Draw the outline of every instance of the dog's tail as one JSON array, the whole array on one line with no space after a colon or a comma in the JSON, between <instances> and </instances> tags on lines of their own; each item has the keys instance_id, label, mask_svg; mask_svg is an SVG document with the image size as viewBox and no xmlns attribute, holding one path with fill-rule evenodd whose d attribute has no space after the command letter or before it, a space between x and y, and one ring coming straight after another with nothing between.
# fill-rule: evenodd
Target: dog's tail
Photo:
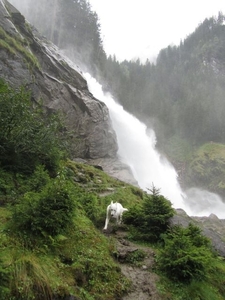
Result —
<instances>
[{"instance_id":1,"label":"dog's tail","mask_svg":"<svg viewBox=\"0 0 225 300\"><path fill-rule=\"evenodd\" d=\"M129 211L128 210L127 208L123 208L123 212L125 211Z\"/></svg>"}]
</instances>

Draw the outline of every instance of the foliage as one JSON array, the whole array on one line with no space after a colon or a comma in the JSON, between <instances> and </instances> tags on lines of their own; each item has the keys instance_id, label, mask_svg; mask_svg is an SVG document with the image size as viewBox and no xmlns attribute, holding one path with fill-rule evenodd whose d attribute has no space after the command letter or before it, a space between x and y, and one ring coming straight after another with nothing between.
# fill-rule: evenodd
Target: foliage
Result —
<instances>
[{"instance_id":1,"label":"foliage","mask_svg":"<svg viewBox=\"0 0 225 300\"><path fill-rule=\"evenodd\" d=\"M7 299L27 300L36 299L44 299L48 300L52 299L52 286L50 286L55 284L54 280L57 270L56 265L52 265L52 261L50 260L28 252L23 253L16 253L12 254L10 268L6 269L9 277L8 282L10 287L6 293Z\"/></svg>"},{"instance_id":2,"label":"foliage","mask_svg":"<svg viewBox=\"0 0 225 300\"><path fill-rule=\"evenodd\" d=\"M67 192L75 204L74 213L68 226L62 228L54 235L48 231L33 233L28 229L18 230L16 224L10 226L14 216L13 207L10 211L7 207L0 207L0 277L5 278L0 283L0 290L4 299L20 300L27 299L48 299L48 297L63 298L70 295L82 299L102 300L106 298L111 300L120 298L129 290L129 282L121 273L120 269L112 257L115 253L115 246L112 238L108 239L97 230L93 223L87 216L91 212L91 205L93 205L94 223L103 227L106 207L111 199L116 202L119 198L129 210L124 215L124 219L131 208L136 206L141 212L144 201L152 196L140 192L135 188L112 178L103 172L85 164L68 161L58 168L60 172L57 178L50 178L47 172L41 166L37 167L31 178L17 178L20 188L20 192L25 191L24 196L20 196L16 201L15 210L20 206L24 220L28 219L30 213L24 214L27 208L33 204L38 204L41 199L40 195L46 196L49 189L49 196L45 200L51 199L55 188L57 192L60 188L56 188L61 185L62 190ZM197 297L208 300L220 300L224 298L223 282L225 277L224 262L217 260L214 264L214 268L205 268L205 279L201 281L197 280L198 276L192 280L190 284L171 281L161 270L160 275L163 282L159 288L170 299L176 300L184 299L189 300ZM197 249L208 249L208 240L199 235L200 230L193 226L186 234ZM144 253L138 250L129 256L129 263L139 266ZM47 206L46 213L50 223L53 227L49 216L53 207L44 200L42 206ZM161 244L154 244L155 253L161 253ZM159 198L157 190L153 188L153 194ZM86 197L90 197L86 207L85 202ZM38 220L33 210L34 220ZM59 202L63 201L59 194ZM43 226L46 231L46 222ZM57 221L54 221L57 229ZM61 219L60 214L56 217ZM199 255L204 254L201 250ZM139 240L141 234L139 230Z\"/></svg>"},{"instance_id":3,"label":"foliage","mask_svg":"<svg viewBox=\"0 0 225 300\"><path fill-rule=\"evenodd\" d=\"M29 66L36 67L34 68L39 68L39 64L36 57L29 51L28 51L25 46L26 41L21 39L19 38L21 37L14 35L16 36L12 37L6 33L4 29L1 26L0 29L0 48L3 48L13 55L16 55L17 52L21 53L27 62Z\"/></svg>"},{"instance_id":4,"label":"foliage","mask_svg":"<svg viewBox=\"0 0 225 300\"><path fill-rule=\"evenodd\" d=\"M26 180L28 187L30 191L39 192L49 183L50 183L50 178L49 174L47 170L45 170L43 165L38 165L35 169L32 175L27 178Z\"/></svg>"},{"instance_id":5,"label":"foliage","mask_svg":"<svg viewBox=\"0 0 225 300\"><path fill-rule=\"evenodd\" d=\"M128 254L125 259L125 262L136 266L140 266L141 262L143 261L146 256L146 254L143 250L139 249L136 249L138 250L128 253Z\"/></svg>"},{"instance_id":6,"label":"foliage","mask_svg":"<svg viewBox=\"0 0 225 300\"><path fill-rule=\"evenodd\" d=\"M109 241L95 229L91 221L85 217L82 210L78 210L72 224L65 229L63 234L57 235L53 237L43 236L40 241L36 241L32 248L28 247L17 233L13 233L7 229L0 232L0 276L5 277L0 283L0 290L5 299L19 300L28 299L52 299L53 297L64 298L70 295L82 299L103 300L107 294L107 299L118 299L129 287L129 281L122 275L120 270L110 254L110 249L113 247ZM0 207L0 215L3 210ZM2 229L5 225L1 224Z\"/></svg>"},{"instance_id":7,"label":"foliage","mask_svg":"<svg viewBox=\"0 0 225 300\"><path fill-rule=\"evenodd\" d=\"M193 186L193 183L198 186L214 192L218 193L223 196L225 195L225 173L224 169L225 165L225 147L223 144L215 143L211 142L203 145L196 150L193 154L192 158L189 163L187 171L185 180L189 186Z\"/></svg>"},{"instance_id":8,"label":"foliage","mask_svg":"<svg viewBox=\"0 0 225 300\"><path fill-rule=\"evenodd\" d=\"M14 90L1 80L0 83L0 166L6 170L10 170L14 172L22 172L30 175L38 164L44 165L49 171L54 172L59 161L63 156L62 150L65 150L64 138L60 132L63 127L59 115L48 115L48 117L40 107L32 107L29 93L22 86L19 90Z\"/></svg>"},{"instance_id":9,"label":"foliage","mask_svg":"<svg viewBox=\"0 0 225 300\"><path fill-rule=\"evenodd\" d=\"M158 255L157 260L158 265L159 269L165 272L170 279L177 281L184 282L188 283L193 280L201 280L205 279L209 271L212 266L213 259L212 252L209 246L210 246L209 240L201 235L200 229L191 224L186 228L179 226L172 227L170 231L164 237L164 241L165 245Z\"/></svg>"},{"instance_id":10,"label":"foliage","mask_svg":"<svg viewBox=\"0 0 225 300\"><path fill-rule=\"evenodd\" d=\"M178 282L176 282L169 280L170 279L166 277L162 277L159 284L158 283L158 288L161 292L163 299L174 300L191 300L195 299L214 300L220 300L224 299L224 293L218 293L218 288L215 286L209 281L197 281L193 280L190 284ZM223 286L223 281L220 281L221 286Z\"/></svg>"},{"instance_id":11,"label":"foliage","mask_svg":"<svg viewBox=\"0 0 225 300\"><path fill-rule=\"evenodd\" d=\"M164 274L176 281L166 287L167 299L189 299L219 300L225 298L224 284L225 278L224 262L217 260L212 269L212 256L208 240L201 236L199 228L189 225L188 229L174 228L165 235L168 229L168 220L174 213L168 200L161 196L153 186L152 195L146 195L140 190L115 181L101 172L87 166L70 162L60 175L56 173L60 170L59 160L64 156L61 151L63 142L60 134L63 129L58 117L48 116L38 107L32 107L28 94L22 89L14 91L1 82L0 90L0 196L3 204L8 203L8 198L15 199L11 217L10 209L0 207L0 297L11 300L61 298L71 295L84 299L118 299L127 291L129 285L110 255L113 247L92 224L103 224L106 206L112 200L121 202L130 209L124 216L133 237L153 242L164 239L164 249L159 249L158 264L165 282L171 282ZM189 154L188 146L210 140L224 142L224 79L218 75L224 62L224 35L223 16L206 20L196 31L177 47L169 47L162 50L155 64L135 62L117 62L115 57L106 59L101 43L97 16L91 12L89 4L85 1L67 1L66 5L61 1L41 1L35 12L37 20L41 26L46 26L48 20L54 25L43 28L43 32L59 45L65 45L68 41L78 57L94 69L95 65L102 66L101 72L106 89L110 81L112 92L123 104L126 109L138 115L144 114L149 125L156 127L160 147L166 149L178 145L175 156L182 160L186 160ZM19 51L20 42L7 39L1 31L6 42L0 41L0 47L7 48L12 55ZM137 252L130 259L132 263L142 258L142 252ZM54 23L60 30L56 33Z\"/></svg>"},{"instance_id":12,"label":"foliage","mask_svg":"<svg viewBox=\"0 0 225 300\"><path fill-rule=\"evenodd\" d=\"M67 226L71 225L75 207L75 200L72 195L72 191L74 190L69 181L62 180L59 175L56 179L52 179L39 193L31 192L25 193L18 204L13 207L12 223L14 230L24 232L21 234L27 233L32 236L42 235L46 235L46 234L54 236L63 232Z\"/></svg>"},{"instance_id":13,"label":"foliage","mask_svg":"<svg viewBox=\"0 0 225 300\"><path fill-rule=\"evenodd\" d=\"M224 95L225 89L224 75L225 50L225 35L224 16L220 12L218 16L206 19L196 29L196 30L177 46L170 46L161 50L155 62L151 64L148 60L140 64L140 60L118 62L116 57L109 57L105 63L102 78L103 86L108 90L121 102L125 109L145 121L148 126L154 127L157 136L158 146L167 153L169 148L170 154L174 149L174 144L171 145L171 139L183 141L191 146L211 141L225 143L224 123L225 117ZM180 155L187 155L185 149L177 149L182 151L178 157L180 160Z\"/></svg>"},{"instance_id":14,"label":"foliage","mask_svg":"<svg viewBox=\"0 0 225 300\"><path fill-rule=\"evenodd\" d=\"M173 210L171 202L161 195L160 195L158 190L153 186L151 190L152 194L150 195L145 195L142 203L129 208L129 210L124 216L124 223L130 225L135 226L135 229L133 231L133 238L137 239L138 237L146 241L150 241L155 242L159 240L162 233L165 233L168 227L170 218L174 215L174 210Z\"/></svg>"},{"instance_id":15,"label":"foliage","mask_svg":"<svg viewBox=\"0 0 225 300\"><path fill-rule=\"evenodd\" d=\"M66 51L67 56L71 58L75 62L80 65L83 65L83 69L88 66L90 72L97 72L96 65L99 68L106 59L106 55L103 49L99 23L97 14L92 10L89 2L85 0L68 0L65 2L58 0L50 0L46 2L45 0L40 0L38 5L34 9L32 1L27 1L27 5L26 16L39 31L60 48Z\"/></svg>"},{"instance_id":16,"label":"foliage","mask_svg":"<svg viewBox=\"0 0 225 300\"><path fill-rule=\"evenodd\" d=\"M95 223L98 219L100 215L100 211L98 208L98 203L99 203L97 195L96 195L89 193L82 193L82 194L79 200L82 205L82 207L86 213L87 217Z\"/></svg>"}]
</instances>

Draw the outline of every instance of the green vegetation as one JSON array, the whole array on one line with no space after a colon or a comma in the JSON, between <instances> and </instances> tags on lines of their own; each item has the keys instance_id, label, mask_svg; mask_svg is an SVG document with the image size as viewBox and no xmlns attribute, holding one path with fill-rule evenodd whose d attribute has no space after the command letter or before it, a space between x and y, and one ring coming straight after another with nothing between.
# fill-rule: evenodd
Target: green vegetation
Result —
<instances>
[{"instance_id":1,"label":"green vegetation","mask_svg":"<svg viewBox=\"0 0 225 300\"><path fill-rule=\"evenodd\" d=\"M89 72L95 72L103 66L106 59L106 55L103 49L99 23L96 12L92 11L90 3L85 0L68 0L65 2L58 0L50 0L46 2L45 0L39 0L39 5L33 9L32 5L27 4L27 16L29 20L32 20L32 24L45 36L60 48L67 50L67 56L78 64L89 69Z\"/></svg>"},{"instance_id":2,"label":"green vegetation","mask_svg":"<svg viewBox=\"0 0 225 300\"><path fill-rule=\"evenodd\" d=\"M159 269L165 272L169 278L175 281L184 282L191 282L193 279L201 281L205 279L208 273L209 268L213 266L212 252L210 247L210 243L208 239L202 236L199 228L191 224L187 228L183 228L180 226L176 226L172 227L170 231L164 236L164 247L160 252L158 256L157 261Z\"/></svg>"},{"instance_id":3,"label":"green vegetation","mask_svg":"<svg viewBox=\"0 0 225 300\"><path fill-rule=\"evenodd\" d=\"M143 120L147 125L155 130L157 138L157 145L177 168L180 172L184 185L189 186L190 181L195 182L195 177L199 177L200 172L191 179L192 171L186 174L187 166L194 150L203 144L211 142L225 144L225 108L224 103L225 83L224 79L225 45L225 27L224 22L225 16L221 13L216 16L206 19L198 26L194 32L181 42L179 46L170 46L161 50L155 62L147 61L141 64L140 60L118 62L115 56L106 57L101 38L101 30L98 17L86 0L69 0L65 3L59 0L41 1L39 6L34 8L31 2L28 6L27 14L34 25L60 48L67 49L67 55L76 63L91 72L102 85L105 90L110 92L123 105L125 109ZM219 181L208 184L205 178L198 178L199 184L204 181L203 188L206 184L211 191L224 194L224 180ZM200 171L204 172L204 168Z\"/></svg>"},{"instance_id":4,"label":"green vegetation","mask_svg":"<svg viewBox=\"0 0 225 300\"><path fill-rule=\"evenodd\" d=\"M63 122L59 116L47 116L41 108L31 105L29 94L23 88L14 90L1 80L0 89L0 152L0 264L0 299L20 300L64 298L72 294L79 299L88 300L118 299L130 289L130 283L123 275L115 260L116 252L113 238L109 239L102 233L107 205L112 201L118 201L130 209L124 216L124 227L133 240L151 243L156 252L156 260L155 271L163 278L158 285L164 299L209 299L224 299L225 264L212 251L209 241L202 236L199 229L191 225L186 229L169 226L169 218L175 214L170 202L161 195L153 185L150 195L139 189L112 178L101 171L85 164L72 162L68 157L69 150L65 141L65 131L62 135ZM130 254L125 262L138 267L146 254L140 249Z\"/></svg>"},{"instance_id":5,"label":"green vegetation","mask_svg":"<svg viewBox=\"0 0 225 300\"><path fill-rule=\"evenodd\" d=\"M125 260L125 262L130 264L133 265L137 266L141 266L141 263L144 259L146 255L146 254L143 250L139 249L137 249L137 250L128 254Z\"/></svg>"},{"instance_id":6,"label":"green vegetation","mask_svg":"<svg viewBox=\"0 0 225 300\"><path fill-rule=\"evenodd\" d=\"M0 153L0 166L7 171L21 171L27 174L32 173L37 165L45 165L48 170L52 172L56 171L59 161L63 156L66 149L63 136L63 127L59 117L59 115L48 115L44 113L42 109L31 104L29 92L28 94L23 87L16 91L9 87L1 80L0 83L0 138L1 142Z\"/></svg>"},{"instance_id":7,"label":"green vegetation","mask_svg":"<svg viewBox=\"0 0 225 300\"><path fill-rule=\"evenodd\" d=\"M224 197L225 195L225 145L211 142L203 145L196 150L193 154L192 159L190 160L188 169L186 173L186 181L190 187L194 183L204 188L212 191L218 193Z\"/></svg>"},{"instance_id":8,"label":"green vegetation","mask_svg":"<svg viewBox=\"0 0 225 300\"><path fill-rule=\"evenodd\" d=\"M0 48L3 48L13 55L14 55L18 52L23 55L23 56L29 67L34 68L32 67L39 68L39 64L37 59L32 53L29 49L26 48L27 44L27 41L20 38L18 37L20 36L16 35L13 37L6 33L4 29L1 26L0 29Z\"/></svg>"},{"instance_id":9,"label":"green vegetation","mask_svg":"<svg viewBox=\"0 0 225 300\"><path fill-rule=\"evenodd\" d=\"M126 110L144 120L147 125L154 127L157 136L158 146L168 154L168 147L171 153L177 146L174 142L184 141L192 147L198 145L211 141L221 143L225 143L224 125L225 115L224 99L225 85L224 79L225 45L225 41L224 34L225 30L224 21L225 16L219 13L217 17L211 17L198 26L195 31L177 46L170 46L161 50L157 58L156 62L152 63L148 61L140 64L140 60L118 62L115 57L109 57L105 63L105 67L103 71L103 76L106 88L121 102ZM110 81L110 87L106 84ZM171 139L173 142L171 146Z\"/></svg>"},{"instance_id":10,"label":"green vegetation","mask_svg":"<svg viewBox=\"0 0 225 300\"><path fill-rule=\"evenodd\" d=\"M71 294L78 296L82 299L104 299L107 294L109 299L114 299L124 293L129 286L128 280L123 277L112 257L113 246L94 226L91 220L96 221L105 215L106 202L96 194L94 182L101 181L103 190L108 182L117 182L103 174L101 180L92 167L76 164L66 160L65 141L61 134L63 121L57 116L47 116L41 108L32 107L29 95L24 89L14 90L1 80L0 91L0 121L1 134L0 145L1 152L0 167L0 198L2 206L0 210L0 279L0 299L52 299L53 296L61 298ZM125 185L119 182L115 184L119 188ZM102 209L97 208L102 202ZM93 204L94 209L90 210Z\"/></svg>"},{"instance_id":11,"label":"green vegetation","mask_svg":"<svg viewBox=\"0 0 225 300\"><path fill-rule=\"evenodd\" d=\"M171 202L159 194L159 190L154 187L150 190L152 193L151 195L147 194L144 197L143 201L137 205L131 206L124 216L124 222L130 226L131 236L132 239L136 239L144 241L153 242L158 242L161 238L161 234L166 232L169 226L169 221L171 217L175 214L175 211L173 210Z\"/></svg>"}]
</instances>

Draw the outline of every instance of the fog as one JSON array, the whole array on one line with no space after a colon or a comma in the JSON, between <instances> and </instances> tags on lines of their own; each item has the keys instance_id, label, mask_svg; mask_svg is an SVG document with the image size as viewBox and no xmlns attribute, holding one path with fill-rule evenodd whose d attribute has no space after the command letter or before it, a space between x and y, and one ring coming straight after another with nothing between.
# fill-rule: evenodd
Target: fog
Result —
<instances>
[{"instance_id":1,"label":"fog","mask_svg":"<svg viewBox=\"0 0 225 300\"><path fill-rule=\"evenodd\" d=\"M208 216L213 213L220 218L225 218L225 204L219 196L208 191L197 188L191 188L186 191L182 191L178 181L178 176L172 164L162 155L157 151L156 146L157 140L153 130L147 128L145 124L132 115L125 111L122 106L117 103L109 93L104 93L100 84L86 72L85 77L88 83L89 89L93 94L97 98L104 102L108 107L113 126L116 133L119 149L118 154L119 158L131 168L133 175L142 189L148 192L153 185L160 190L160 193L170 200L174 208L182 208L189 216Z\"/></svg>"},{"instance_id":2,"label":"fog","mask_svg":"<svg viewBox=\"0 0 225 300\"><path fill-rule=\"evenodd\" d=\"M145 190L151 187L153 183L164 195L169 198L176 208L183 208L190 215L203 215L207 216L213 213L221 218L225 218L225 205L222 200L218 195L194 187L186 191L182 191L179 185L176 171L169 161L156 150L156 144L157 138L153 130L134 117L123 110L123 107L115 104L113 99L109 100L103 93L95 96L103 100L109 108L114 128L117 133L119 148L119 156L122 161L128 164L131 168L134 176L137 180L141 188ZM34 5L33 0L11 0L10 2L14 5L24 14L28 21L32 23L40 17L36 12L40 2L36 2L33 11L28 10L28 5ZM118 24L122 27L118 27L115 31L118 35L118 40L113 43L121 46L116 50L112 51L118 56L126 55L127 60L135 54L130 50L134 50L136 44L142 45L139 39L136 40L136 33L134 32L132 46L128 43L128 51L120 39L119 28L123 33L122 26L118 17ZM139 28L139 34L141 33L143 39L147 40L149 35L146 31ZM54 14L58 6L53 6L48 14ZM143 58L143 50L137 51L136 55ZM159 31L157 37L167 42ZM156 49L152 53L149 47L148 51L149 55L156 55ZM58 24L43 24L43 27L50 26L58 26ZM64 53L70 53L71 47L68 50L65 44ZM125 19L129 22L129 12L128 12ZM217 1L215 1L215 10L219 9L216 5ZM125 26L130 33L130 26ZM122 47L125 54L120 53ZM124 41L127 38L124 31ZM97 90L92 90L94 96ZM173 19L173 14L169 16ZM109 54L111 50L107 49ZM158 26L154 26L155 30ZM163 26L165 29L165 22ZM130 7L133 7L133 3Z\"/></svg>"},{"instance_id":3,"label":"fog","mask_svg":"<svg viewBox=\"0 0 225 300\"><path fill-rule=\"evenodd\" d=\"M198 25L206 18L217 16L219 11L225 12L225 1L217 0L211 1L197 0L182 1L176 0L160 0L156 1L146 0L114 0L89 0L93 8L99 16L102 30L102 36L105 50L108 54L115 55L121 61L126 59L128 60L140 58L141 62L145 62L147 58L151 60L155 59L161 49L165 48L169 45L179 45L180 41L184 39L195 30Z\"/></svg>"},{"instance_id":4,"label":"fog","mask_svg":"<svg viewBox=\"0 0 225 300\"><path fill-rule=\"evenodd\" d=\"M187 1L171 0L172 1L162 0L158 1L142 0L137 1L135 0L89 0L93 10L96 11L100 21L103 44L107 55L116 55L118 61L135 59L140 58L141 62L145 62L147 58L151 60L155 60L160 50L170 45L177 45L196 29L199 24L206 18L217 16L219 11L225 12L225 1L217 0L211 1L197 0L199 1L191 0ZM37 8L41 2L32 0L10 0L10 2L22 12L30 22L37 18L42 16L37 16ZM52 15L57 8L56 5L48 9L48 14ZM29 4L34 6L33 12L28 14L28 8Z\"/></svg>"}]
</instances>

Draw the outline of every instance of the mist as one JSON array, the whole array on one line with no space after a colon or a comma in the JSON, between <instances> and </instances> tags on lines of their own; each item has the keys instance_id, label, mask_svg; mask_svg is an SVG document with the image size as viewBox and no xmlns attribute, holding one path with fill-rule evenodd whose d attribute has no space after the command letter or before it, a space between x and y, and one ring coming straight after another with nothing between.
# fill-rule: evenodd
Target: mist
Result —
<instances>
[{"instance_id":1,"label":"mist","mask_svg":"<svg viewBox=\"0 0 225 300\"><path fill-rule=\"evenodd\" d=\"M143 123L132 115L127 113L121 105L116 104L111 95L105 95L102 91L101 87L98 82L95 82L95 87L92 91L95 97L105 102L109 109L111 118L113 121L113 126L117 134L119 149L118 155L121 160L130 166L134 176L143 190L148 190L153 185L161 190L159 191L170 200L175 208L182 208L190 215L207 216L213 213L221 218L225 218L225 205L219 196L210 192L195 187L183 192L178 181L178 176L176 170L168 160L156 150L157 138L153 129L149 128ZM66 33L63 28L62 24L56 22L55 16L58 10L57 1L52 1L48 2L42 0L35 3L35 7L32 0L11 0L10 2L22 12L30 23L35 25L42 34L48 32L48 37L57 42L61 50L66 55L72 60L74 64L78 64L82 70L86 72L90 54L95 50L90 48L90 43L83 45L83 48L79 49L80 42L76 42L76 46L72 43L67 45L63 41L63 37ZM51 7L47 9L45 5L50 5L51 2ZM88 78L90 89L91 87L90 82L92 79ZM86 60L86 64L82 63Z\"/></svg>"},{"instance_id":2,"label":"mist","mask_svg":"<svg viewBox=\"0 0 225 300\"><path fill-rule=\"evenodd\" d=\"M220 196L205 190L197 188L191 188L183 192L178 181L178 176L172 164L162 155L157 151L156 146L157 141L154 131L132 115L125 111L121 105L117 103L109 93L104 93L100 84L92 77L87 73L84 75L87 80L89 89L93 94L97 98L105 103L109 109L109 113L111 118L113 127L116 133L119 148L118 155L121 161L128 165L131 169L134 177L142 189L148 192L152 185L160 190L160 193L170 200L174 208L182 208L190 216L208 216L213 213L219 218L225 218L225 205Z\"/></svg>"},{"instance_id":3,"label":"mist","mask_svg":"<svg viewBox=\"0 0 225 300\"><path fill-rule=\"evenodd\" d=\"M187 208L188 212L193 211L195 216L208 216L211 214L215 214L219 218L224 219L225 217L225 204L220 196L214 193L210 192L206 190L193 187L193 188L188 189L185 191L186 195L186 200Z\"/></svg>"}]
</instances>

